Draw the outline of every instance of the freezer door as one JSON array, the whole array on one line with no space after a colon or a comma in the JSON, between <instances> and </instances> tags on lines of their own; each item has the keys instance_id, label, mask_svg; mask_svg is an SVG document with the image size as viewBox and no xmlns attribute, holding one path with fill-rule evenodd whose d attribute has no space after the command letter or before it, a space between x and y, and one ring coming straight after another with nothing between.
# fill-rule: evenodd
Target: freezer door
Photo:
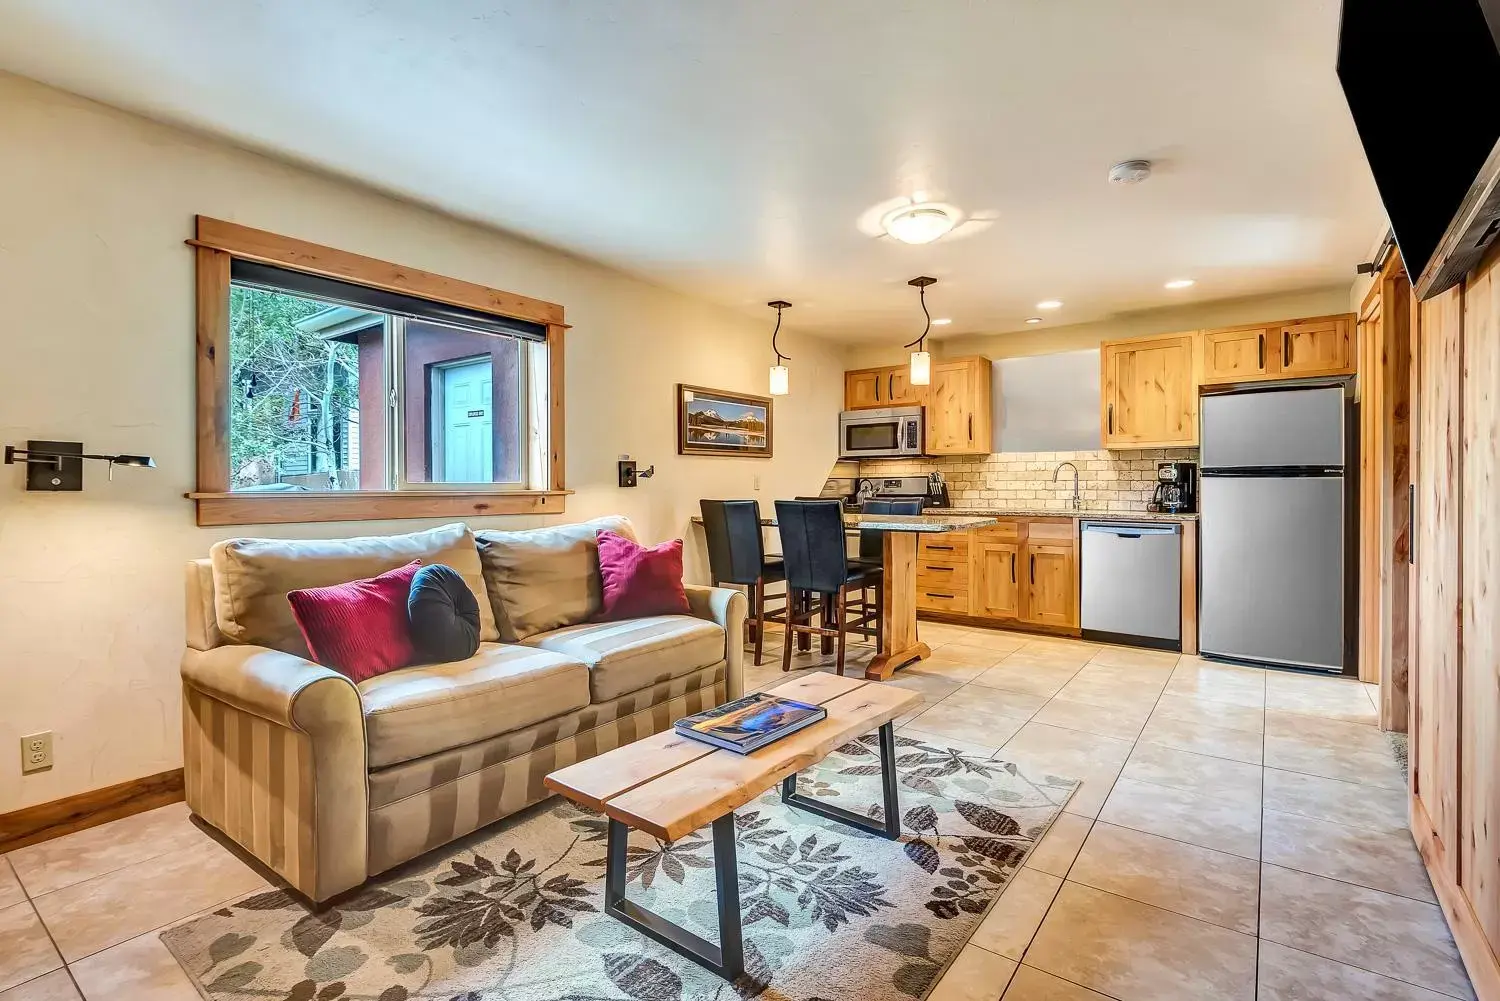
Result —
<instances>
[{"instance_id":1,"label":"freezer door","mask_svg":"<svg viewBox=\"0 0 1500 1001\"><path fill-rule=\"evenodd\" d=\"M1177 526L1086 523L1081 526L1081 587L1080 620L1082 629L1177 641L1181 632L1181 537Z\"/></svg>"},{"instance_id":2,"label":"freezer door","mask_svg":"<svg viewBox=\"0 0 1500 1001\"><path fill-rule=\"evenodd\" d=\"M1344 390L1339 386L1304 389L1241 392L1205 396L1201 402L1201 465L1204 470L1240 467L1342 467L1345 461Z\"/></svg>"},{"instance_id":3,"label":"freezer door","mask_svg":"<svg viewBox=\"0 0 1500 1001\"><path fill-rule=\"evenodd\" d=\"M1343 669L1344 635L1344 480L1340 477L1204 477L1201 484L1201 544L1200 649L1207 654L1338 671Z\"/></svg>"}]
</instances>

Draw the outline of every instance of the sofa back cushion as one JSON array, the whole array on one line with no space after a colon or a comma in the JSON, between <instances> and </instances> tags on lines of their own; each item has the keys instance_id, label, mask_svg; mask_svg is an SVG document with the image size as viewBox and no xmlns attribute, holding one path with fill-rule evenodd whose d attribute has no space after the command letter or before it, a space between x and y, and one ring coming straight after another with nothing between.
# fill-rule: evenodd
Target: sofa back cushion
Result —
<instances>
[{"instance_id":1,"label":"sofa back cushion","mask_svg":"<svg viewBox=\"0 0 1500 1001\"><path fill-rule=\"evenodd\" d=\"M213 569L215 612L220 631L229 642L263 646L304 657L309 653L286 598L290 590L323 587L375 576L419 559L423 564L440 563L453 567L474 593L479 605L481 640L494 641L499 636L485 591L484 579L473 534L462 522L424 531L399 535L320 540L256 539L230 539L215 544L209 553Z\"/></svg>"},{"instance_id":2,"label":"sofa back cushion","mask_svg":"<svg viewBox=\"0 0 1500 1001\"><path fill-rule=\"evenodd\" d=\"M517 642L535 634L591 620L602 609L602 587L599 569L597 534L606 530L634 541L636 536L630 521L622 516L609 516L581 523L514 532L483 530L476 535L484 577L502 641Z\"/></svg>"}]
</instances>

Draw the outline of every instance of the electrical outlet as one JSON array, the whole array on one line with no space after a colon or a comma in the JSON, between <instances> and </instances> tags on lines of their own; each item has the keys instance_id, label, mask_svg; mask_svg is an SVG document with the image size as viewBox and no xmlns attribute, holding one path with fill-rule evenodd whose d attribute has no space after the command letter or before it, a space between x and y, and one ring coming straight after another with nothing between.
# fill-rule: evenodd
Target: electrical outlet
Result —
<instances>
[{"instance_id":1,"label":"electrical outlet","mask_svg":"<svg viewBox=\"0 0 1500 1001\"><path fill-rule=\"evenodd\" d=\"M47 731L21 737L22 767L22 774L49 769L53 766L53 732Z\"/></svg>"}]
</instances>

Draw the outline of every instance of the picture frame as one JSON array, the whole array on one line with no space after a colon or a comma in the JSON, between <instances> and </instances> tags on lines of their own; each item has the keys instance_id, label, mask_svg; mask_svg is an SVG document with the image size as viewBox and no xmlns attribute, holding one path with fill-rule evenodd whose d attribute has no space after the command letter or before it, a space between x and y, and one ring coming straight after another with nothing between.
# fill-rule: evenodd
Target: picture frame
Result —
<instances>
[{"instance_id":1,"label":"picture frame","mask_svg":"<svg viewBox=\"0 0 1500 1001\"><path fill-rule=\"evenodd\" d=\"M677 383L675 401L678 454L768 458L772 457L773 403L772 398Z\"/></svg>"}]
</instances>

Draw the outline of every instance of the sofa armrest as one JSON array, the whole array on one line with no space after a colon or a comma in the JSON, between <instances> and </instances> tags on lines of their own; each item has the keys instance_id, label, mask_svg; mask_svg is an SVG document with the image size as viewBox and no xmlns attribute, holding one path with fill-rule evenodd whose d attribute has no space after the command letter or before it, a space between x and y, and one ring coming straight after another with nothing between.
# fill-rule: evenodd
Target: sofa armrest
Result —
<instances>
[{"instance_id":1,"label":"sofa armrest","mask_svg":"<svg viewBox=\"0 0 1500 1001\"><path fill-rule=\"evenodd\" d=\"M358 689L343 675L293 655L250 645L227 645L204 651L187 648L182 661L185 787L188 807L317 903L362 884L368 876L368 758L362 705Z\"/></svg>"},{"instance_id":2,"label":"sofa armrest","mask_svg":"<svg viewBox=\"0 0 1500 1001\"><path fill-rule=\"evenodd\" d=\"M697 617L718 623L724 628L726 635L726 693L729 700L743 695L744 630L748 604L744 593L734 589L684 585L692 614Z\"/></svg>"}]
</instances>

